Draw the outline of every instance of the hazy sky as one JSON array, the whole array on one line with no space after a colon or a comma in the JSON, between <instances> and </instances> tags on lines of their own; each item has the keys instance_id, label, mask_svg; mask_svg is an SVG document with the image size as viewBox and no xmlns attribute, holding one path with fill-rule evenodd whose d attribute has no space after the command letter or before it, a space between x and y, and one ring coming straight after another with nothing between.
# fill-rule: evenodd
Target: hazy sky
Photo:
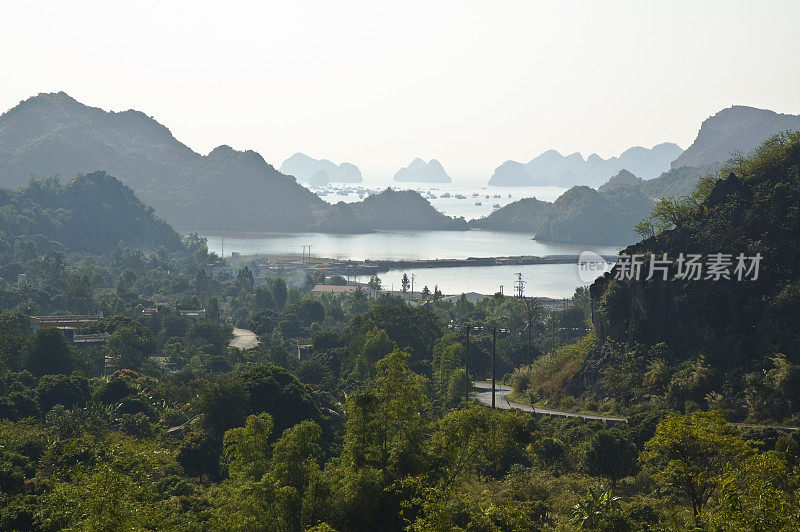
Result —
<instances>
[{"instance_id":1,"label":"hazy sky","mask_svg":"<svg viewBox=\"0 0 800 532\"><path fill-rule=\"evenodd\" d=\"M686 148L694 138L701 121L722 108L741 104L800 114L800 1L535 2L531 1L317 2L159 2L3 2L0 44L0 107L4 111L36 93L62 90L86 104L112 110L138 109L153 116L193 149L205 154L219 144L255 149L276 166L295 151L360 165L367 181L387 178L415 157L438 158L453 178L487 180L496 166L508 159L526 161L547 149L612 156L633 145L649 146L671 140Z\"/></svg>"}]
</instances>

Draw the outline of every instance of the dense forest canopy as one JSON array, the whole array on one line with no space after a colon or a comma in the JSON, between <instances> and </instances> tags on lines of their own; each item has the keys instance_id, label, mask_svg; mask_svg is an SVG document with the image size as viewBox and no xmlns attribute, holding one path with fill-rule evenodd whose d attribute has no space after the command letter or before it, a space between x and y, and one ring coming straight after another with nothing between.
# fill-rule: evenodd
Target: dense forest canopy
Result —
<instances>
[{"instance_id":1,"label":"dense forest canopy","mask_svg":"<svg viewBox=\"0 0 800 532\"><path fill-rule=\"evenodd\" d=\"M169 225L154 215L153 209L146 206L125 186L117 179L102 171L80 176L63 185L55 178L38 180L32 179L28 185L14 190L0 189L0 223L7 253L13 248L40 241L51 248L94 253L108 252L119 245L154 250L161 246L172 252L180 246L181 238ZM46 247L37 251L47 251Z\"/></svg>"}]
</instances>

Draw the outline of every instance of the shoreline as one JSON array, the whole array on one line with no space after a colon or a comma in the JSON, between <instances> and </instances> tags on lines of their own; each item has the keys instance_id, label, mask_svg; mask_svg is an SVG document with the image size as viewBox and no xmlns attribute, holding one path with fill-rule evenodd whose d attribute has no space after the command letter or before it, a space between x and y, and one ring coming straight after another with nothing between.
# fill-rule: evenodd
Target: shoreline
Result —
<instances>
[{"instance_id":1,"label":"shoreline","mask_svg":"<svg viewBox=\"0 0 800 532\"><path fill-rule=\"evenodd\" d=\"M301 270L321 272L327 275L360 276L377 274L395 270L437 268L511 266L523 265L578 264L579 255L515 256L483 257L469 257L465 259L420 259L398 260L346 260L316 257L303 257L296 255L282 255L252 254L235 256L224 259L228 262L239 264L253 260L266 260L269 269L280 270ZM601 257L610 262L615 262L618 257L607 255Z\"/></svg>"}]
</instances>

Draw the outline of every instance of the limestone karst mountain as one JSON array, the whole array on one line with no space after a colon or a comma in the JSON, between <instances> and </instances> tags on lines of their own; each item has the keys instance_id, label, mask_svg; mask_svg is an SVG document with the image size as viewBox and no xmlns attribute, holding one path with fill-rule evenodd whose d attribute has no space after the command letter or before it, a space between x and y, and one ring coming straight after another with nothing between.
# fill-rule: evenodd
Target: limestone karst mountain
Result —
<instances>
[{"instance_id":1,"label":"limestone karst mountain","mask_svg":"<svg viewBox=\"0 0 800 532\"><path fill-rule=\"evenodd\" d=\"M452 181L438 160L432 159L427 163L418 157L412 161L410 165L399 170L394 177L394 181L399 182L439 183L448 183Z\"/></svg>"},{"instance_id":2,"label":"limestone karst mountain","mask_svg":"<svg viewBox=\"0 0 800 532\"><path fill-rule=\"evenodd\" d=\"M294 178L281 174L254 151L238 151L228 146L217 147L205 156L197 153L176 139L166 127L139 111L109 112L82 104L64 92L35 95L0 116L0 186L11 187L27 183L31 175L39 177L57 175L67 177L102 169L117 177L162 217L178 229L199 230L221 230L246 228L250 230L303 230L331 206L297 183Z\"/></svg>"},{"instance_id":3,"label":"limestone karst mountain","mask_svg":"<svg viewBox=\"0 0 800 532\"><path fill-rule=\"evenodd\" d=\"M338 165L327 159L315 159L302 153L296 153L281 163L280 170L283 174L295 176L300 182L306 182L312 185L312 180L315 174L321 171L325 171L328 182L353 183L361 183L363 180L362 175L358 167L348 162L344 162Z\"/></svg>"},{"instance_id":4,"label":"limestone karst mountain","mask_svg":"<svg viewBox=\"0 0 800 532\"><path fill-rule=\"evenodd\" d=\"M689 148L672 162L672 168L695 167L717 164L725 161L735 154L748 155L767 138L782 132L800 130L800 115L780 114L773 111L737 105L722 110L703 121L695 140Z\"/></svg>"},{"instance_id":5,"label":"limestone karst mountain","mask_svg":"<svg viewBox=\"0 0 800 532\"><path fill-rule=\"evenodd\" d=\"M579 152L564 156L555 150L548 150L527 163L521 163L514 161L507 161L497 168L489 182L492 186L555 186L568 187L579 185L597 187L624 168L643 179L652 179L669 169L671 163L682 151L680 147L673 143L661 143L649 149L637 146L627 149L618 157L604 159L596 154L591 154L586 160Z\"/></svg>"}]
</instances>

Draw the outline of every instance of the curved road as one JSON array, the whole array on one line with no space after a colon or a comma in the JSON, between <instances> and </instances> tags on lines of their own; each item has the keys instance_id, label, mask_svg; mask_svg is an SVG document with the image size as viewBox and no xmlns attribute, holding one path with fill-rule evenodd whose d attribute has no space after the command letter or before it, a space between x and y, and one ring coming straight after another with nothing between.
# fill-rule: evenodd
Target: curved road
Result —
<instances>
[{"instance_id":1,"label":"curved road","mask_svg":"<svg viewBox=\"0 0 800 532\"><path fill-rule=\"evenodd\" d=\"M525 404L509 401L506 396L513 389L507 385L496 384L496 407L504 409L517 409L538 414L565 417L570 417L609 422L623 422L627 423L627 418L621 417L599 415L585 414L540 408ZM472 397L477 399L483 404L487 406L491 406L491 383L481 382L475 382L472 387L480 390L471 392Z\"/></svg>"},{"instance_id":2,"label":"curved road","mask_svg":"<svg viewBox=\"0 0 800 532\"><path fill-rule=\"evenodd\" d=\"M586 414L554 410L536 407L526 404L509 401L506 396L513 389L507 385L496 384L496 407L504 409L517 409L538 414L565 417L576 417L589 420L596 420L608 422L628 422L627 418L621 417ZM480 391L471 391L471 397L478 399L484 406L491 406L491 382L474 382L473 387ZM772 425L741 423L727 423L737 428L770 429L788 431L798 431L800 427L779 425Z\"/></svg>"},{"instance_id":3,"label":"curved road","mask_svg":"<svg viewBox=\"0 0 800 532\"><path fill-rule=\"evenodd\" d=\"M253 348L259 344L259 340L254 332L246 329L234 328L233 331L233 339L229 342L229 347L233 347L244 350Z\"/></svg>"}]
</instances>

